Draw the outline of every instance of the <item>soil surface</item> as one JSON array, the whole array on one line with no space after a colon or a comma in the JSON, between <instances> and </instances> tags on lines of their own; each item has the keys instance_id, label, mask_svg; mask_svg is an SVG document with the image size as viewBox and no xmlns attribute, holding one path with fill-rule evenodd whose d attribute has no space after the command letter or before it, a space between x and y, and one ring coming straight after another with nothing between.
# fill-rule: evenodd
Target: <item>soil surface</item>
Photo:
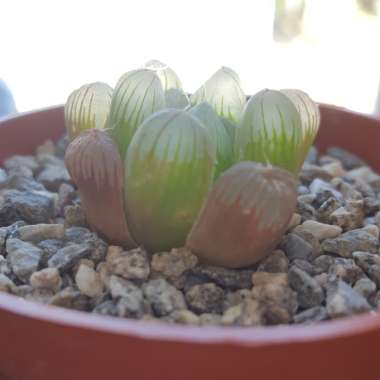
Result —
<instances>
[{"instance_id":1,"label":"soil surface","mask_svg":"<svg viewBox=\"0 0 380 380\"><path fill-rule=\"evenodd\" d=\"M306 324L378 310L380 306L380 266L379 243L380 211L380 176L374 172L359 158L338 148L332 148L321 157L313 147L300 175L297 208L286 234L277 248L269 256L253 267L236 270L200 265L196 256L184 248L149 255L141 248L125 251L120 247L110 245L89 229L75 188L66 170L62 159L67 141L65 137L55 145L50 141L37 148L35 156L14 156L6 160L0 171L0 290L35 302L116 317L164 321L169 323L231 325L249 326L302 323Z\"/></svg>"}]
</instances>

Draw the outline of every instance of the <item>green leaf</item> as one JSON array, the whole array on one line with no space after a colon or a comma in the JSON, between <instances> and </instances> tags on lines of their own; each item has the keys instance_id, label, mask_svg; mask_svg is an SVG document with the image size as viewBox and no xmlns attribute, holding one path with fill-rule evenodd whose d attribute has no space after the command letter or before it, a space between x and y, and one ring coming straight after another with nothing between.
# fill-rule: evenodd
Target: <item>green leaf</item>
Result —
<instances>
[{"instance_id":1,"label":"green leaf","mask_svg":"<svg viewBox=\"0 0 380 380\"><path fill-rule=\"evenodd\" d=\"M190 105L190 101L187 95L181 89L177 89L173 88L166 91L165 92L166 107L169 108L183 109L189 106Z\"/></svg>"},{"instance_id":2,"label":"green leaf","mask_svg":"<svg viewBox=\"0 0 380 380\"><path fill-rule=\"evenodd\" d=\"M223 122L218 116L210 105L206 102L202 102L189 110L189 113L198 118L203 124L209 133L216 146L216 162L215 179L219 177L220 174L230 167L233 163L234 158L233 151L233 141Z\"/></svg>"},{"instance_id":3,"label":"green leaf","mask_svg":"<svg viewBox=\"0 0 380 380\"><path fill-rule=\"evenodd\" d=\"M105 83L96 82L81 86L81 87L70 94L64 108L65 125L70 138L72 140L85 130L96 128L99 129L105 128L110 109L112 93L112 88Z\"/></svg>"},{"instance_id":4,"label":"green leaf","mask_svg":"<svg viewBox=\"0 0 380 380\"><path fill-rule=\"evenodd\" d=\"M118 147L122 158L124 159L128 146L138 128L147 117L165 107L165 98L163 89L160 80L154 71L147 69L139 69L128 72L121 77L117 84L112 97L111 106L108 125L111 129L111 134Z\"/></svg>"},{"instance_id":5,"label":"green leaf","mask_svg":"<svg viewBox=\"0 0 380 380\"><path fill-rule=\"evenodd\" d=\"M306 148L302 141L302 125L300 115L292 101L284 94L279 91L271 90L263 90L250 98L246 106L242 120L236 132L235 145L235 153L239 161L246 160L272 164L272 165L284 168L295 174L298 173L303 163L304 158L303 153Z\"/></svg>"},{"instance_id":6,"label":"green leaf","mask_svg":"<svg viewBox=\"0 0 380 380\"><path fill-rule=\"evenodd\" d=\"M246 98L241 86L239 77L233 70L227 67L222 67L207 80L204 85L191 96L191 103L195 105L200 103L206 101L212 106L214 110L220 117L225 118L236 124L240 120L244 106L246 102Z\"/></svg>"},{"instance_id":7,"label":"green leaf","mask_svg":"<svg viewBox=\"0 0 380 380\"><path fill-rule=\"evenodd\" d=\"M304 92L300 90L294 89L284 89L279 91L283 92L290 99L297 109L299 113L301 118L302 132L302 148L303 160L305 159L308 153L309 149L313 143L318 132L320 123L320 114L318 105Z\"/></svg>"},{"instance_id":8,"label":"green leaf","mask_svg":"<svg viewBox=\"0 0 380 380\"><path fill-rule=\"evenodd\" d=\"M157 60L149 60L143 67L155 71L161 82L163 87L164 91L171 89L182 89L181 81L175 72L167 65Z\"/></svg>"},{"instance_id":9,"label":"green leaf","mask_svg":"<svg viewBox=\"0 0 380 380\"><path fill-rule=\"evenodd\" d=\"M206 130L196 118L181 110L169 109L154 114L143 123L132 140L126 156L125 167L125 201L127 221L132 234L138 244L142 245L151 252L160 251L182 246L189 231L199 211L212 183L214 173L215 153L215 147Z\"/></svg>"}]
</instances>

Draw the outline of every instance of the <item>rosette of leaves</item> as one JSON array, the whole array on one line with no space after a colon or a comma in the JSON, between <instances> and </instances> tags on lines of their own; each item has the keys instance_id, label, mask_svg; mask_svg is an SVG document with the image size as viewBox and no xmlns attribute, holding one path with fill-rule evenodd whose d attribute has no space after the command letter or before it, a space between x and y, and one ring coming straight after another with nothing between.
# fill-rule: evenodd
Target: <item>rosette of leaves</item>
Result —
<instances>
[{"instance_id":1,"label":"rosette of leaves","mask_svg":"<svg viewBox=\"0 0 380 380\"><path fill-rule=\"evenodd\" d=\"M287 169L297 175L306 157L307 153L317 134L320 119L318 106L303 92L299 90L283 90L279 91L266 89L258 93L249 99L245 108L241 122L236 130L235 147L236 158L238 161L247 160L269 164Z\"/></svg>"},{"instance_id":2,"label":"rosette of leaves","mask_svg":"<svg viewBox=\"0 0 380 380\"><path fill-rule=\"evenodd\" d=\"M253 264L270 252L281 238L295 209L296 195L296 182L293 174L300 165L307 148L302 151L302 141L311 142L319 124L319 115L316 110L313 117L303 117L312 107L302 93L275 92L269 106L263 94L252 98L245 108L241 122L236 127L236 112L221 113L221 108L204 100L191 107L169 105L165 91L184 90L174 87L164 90L166 83L179 83L175 81L163 82L156 70L145 68L129 72L120 79L112 96L107 129L89 129L75 138L67 149L65 160L68 169L79 190L82 205L90 225L112 243L129 247L142 246L152 253L186 245L204 262L229 267L239 267ZM227 87L209 86L208 99L220 99L232 83L229 78Z\"/></svg>"},{"instance_id":3,"label":"rosette of leaves","mask_svg":"<svg viewBox=\"0 0 380 380\"><path fill-rule=\"evenodd\" d=\"M81 132L95 128L100 129L105 128L110 109L112 93L112 88L108 85L101 82L96 82L81 86L81 87L70 94L64 108L65 123L70 139L73 139L78 136Z\"/></svg>"}]
</instances>

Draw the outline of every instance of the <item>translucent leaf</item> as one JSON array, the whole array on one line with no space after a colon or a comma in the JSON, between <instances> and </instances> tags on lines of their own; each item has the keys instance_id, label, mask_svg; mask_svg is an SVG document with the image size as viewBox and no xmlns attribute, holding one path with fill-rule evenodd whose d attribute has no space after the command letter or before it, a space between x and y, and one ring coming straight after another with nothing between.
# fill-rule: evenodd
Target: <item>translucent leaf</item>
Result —
<instances>
[{"instance_id":1,"label":"translucent leaf","mask_svg":"<svg viewBox=\"0 0 380 380\"><path fill-rule=\"evenodd\" d=\"M293 103L297 109L301 117L303 149L304 159L306 158L308 152L310 147L313 143L318 132L320 123L320 114L318 105L304 92L300 90L294 89L284 89L280 91L285 94Z\"/></svg>"},{"instance_id":2,"label":"translucent leaf","mask_svg":"<svg viewBox=\"0 0 380 380\"><path fill-rule=\"evenodd\" d=\"M165 107L165 97L160 80L154 71L146 69L139 69L128 72L121 77L116 86L112 99L108 125L111 129L111 134L118 145L121 156L124 159L127 148L135 133L143 121L149 116Z\"/></svg>"},{"instance_id":3,"label":"translucent leaf","mask_svg":"<svg viewBox=\"0 0 380 380\"><path fill-rule=\"evenodd\" d=\"M271 90L263 90L250 98L246 106L242 120L236 132L235 145L235 151L238 160L247 160L270 164L287 169L296 175L303 164L303 152L306 148L303 143L302 138L302 125L300 115L292 101L284 94L279 91Z\"/></svg>"},{"instance_id":4,"label":"translucent leaf","mask_svg":"<svg viewBox=\"0 0 380 380\"><path fill-rule=\"evenodd\" d=\"M135 135L128 149L125 164L125 202L128 225L137 243L143 246L150 251L155 252L183 246L186 237L199 211L212 183L214 173L215 147L207 132L198 120L185 111L172 109L167 109L153 115L144 122Z\"/></svg>"},{"instance_id":5,"label":"translucent leaf","mask_svg":"<svg viewBox=\"0 0 380 380\"><path fill-rule=\"evenodd\" d=\"M95 128L100 129L105 128L110 109L112 93L112 88L107 84L99 82L84 85L71 93L65 105L64 112L66 128L70 138L73 139L86 130Z\"/></svg>"},{"instance_id":6,"label":"translucent leaf","mask_svg":"<svg viewBox=\"0 0 380 380\"><path fill-rule=\"evenodd\" d=\"M175 72L167 65L157 60L149 60L143 67L155 71L161 82L164 90L165 91L173 88L178 89L182 89L181 81Z\"/></svg>"},{"instance_id":7,"label":"translucent leaf","mask_svg":"<svg viewBox=\"0 0 380 380\"><path fill-rule=\"evenodd\" d=\"M232 69L226 67L222 67L207 80L204 85L191 96L191 100L192 104L198 104L206 100L214 109L219 116L236 123L240 120L246 100L245 94L242 90L239 77Z\"/></svg>"},{"instance_id":8,"label":"translucent leaf","mask_svg":"<svg viewBox=\"0 0 380 380\"><path fill-rule=\"evenodd\" d=\"M173 88L166 91L165 92L166 107L169 108L183 109L189 106L190 105L190 101L187 95L180 89L177 89Z\"/></svg>"},{"instance_id":9,"label":"translucent leaf","mask_svg":"<svg viewBox=\"0 0 380 380\"><path fill-rule=\"evenodd\" d=\"M222 121L218 116L210 105L206 102L202 102L189 110L191 114L199 119L206 128L216 145L216 163L215 178L218 178L220 174L231 166L233 162L233 143L231 137Z\"/></svg>"}]
</instances>

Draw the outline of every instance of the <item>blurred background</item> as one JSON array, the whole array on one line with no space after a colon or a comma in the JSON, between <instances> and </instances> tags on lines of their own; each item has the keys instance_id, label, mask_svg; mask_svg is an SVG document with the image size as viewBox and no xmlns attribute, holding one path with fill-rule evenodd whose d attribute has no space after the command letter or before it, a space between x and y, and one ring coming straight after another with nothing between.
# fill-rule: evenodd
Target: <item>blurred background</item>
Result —
<instances>
[{"instance_id":1,"label":"blurred background","mask_svg":"<svg viewBox=\"0 0 380 380\"><path fill-rule=\"evenodd\" d=\"M186 91L193 92L221 65L229 66L239 73L246 93L251 94L265 88L301 88L318 101L343 106L360 112L371 113L377 110L380 116L380 96L378 92L380 80L380 5L378 0L193 0L189 1L177 0L92 1L76 0L54 1L44 0L0 0L0 79L4 80L13 94L18 112L66 102L70 92L84 83L103 80L113 86L124 72L141 66L149 59L159 59L172 67L181 78Z\"/></svg>"}]
</instances>

